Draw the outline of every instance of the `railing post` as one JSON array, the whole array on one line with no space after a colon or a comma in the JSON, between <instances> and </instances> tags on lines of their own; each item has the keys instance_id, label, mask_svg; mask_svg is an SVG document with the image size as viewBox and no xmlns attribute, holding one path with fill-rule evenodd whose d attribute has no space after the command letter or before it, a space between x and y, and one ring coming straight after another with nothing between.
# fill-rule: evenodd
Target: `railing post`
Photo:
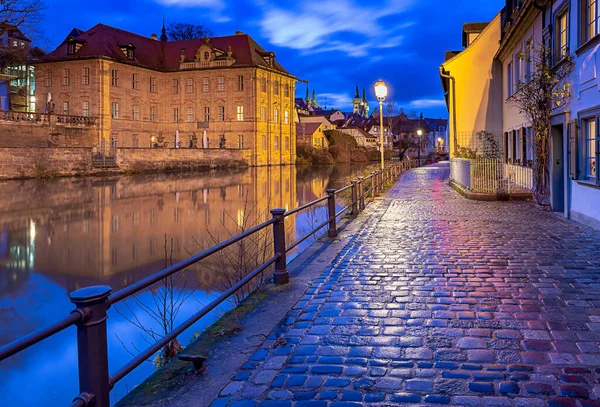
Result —
<instances>
[{"instance_id":1,"label":"railing post","mask_svg":"<svg viewBox=\"0 0 600 407\"><path fill-rule=\"evenodd\" d=\"M274 251L275 256L279 256L275 262L274 275L274 281L276 285L288 284L289 280L289 274L287 268L286 243L285 242L285 215L286 210L282 208L277 208L270 211L275 221L273 225Z\"/></svg>"},{"instance_id":2,"label":"railing post","mask_svg":"<svg viewBox=\"0 0 600 407\"><path fill-rule=\"evenodd\" d=\"M351 216L354 217L358 216L359 211L358 208L358 186L356 181L352 181L351 196L352 203L351 210Z\"/></svg>"},{"instance_id":3,"label":"railing post","mask_svg":"<svg viewBox=\"0 0 600 407\"><path fill-rule=\"evenodd\" d=\"M359 204L359 211L361 212L365 209L364 190L363 178L359 178L358 183Z\"/></svg>"},{"instance_id":4,"label":"railing post","mask_svg":"<svg viewBox=\"0 0 600 407\"><path fill-rule=\"evenodd\" d=\"M376 190L376 179L375 174L373 171L371 174L371 197L374 199L376 196L377 191Z\"/></svg>"},{"instance_id":5,"label":"railing post","mask_svg":"<svg viewBox=\"0 0 600 407\"><path fill-rule=\"evenodd\" d=\"M336 189L326 189L326 193L328 194L328 198L327 202L328 206L329 226L328 231L328 235L330 238L337 237L337 229L336 214L335 193Z\"/></svg>"},{"instance_id":6,"label":"railing post","mask_svg":"<svg viewBox=\"0 0 600 407\"><path fill-rule=\"evenodd\" d=\"M108 365L107 331L106 327L107 311L110 306L108 298L112 290L110 286L93 286L80 289L69 294L70 300L77 307L75 311L80 313L85 317L77 326L77 336L79 383L80 394L94 398L93 407L110 407L110 389Z\"/></svg>"}]
</instances>

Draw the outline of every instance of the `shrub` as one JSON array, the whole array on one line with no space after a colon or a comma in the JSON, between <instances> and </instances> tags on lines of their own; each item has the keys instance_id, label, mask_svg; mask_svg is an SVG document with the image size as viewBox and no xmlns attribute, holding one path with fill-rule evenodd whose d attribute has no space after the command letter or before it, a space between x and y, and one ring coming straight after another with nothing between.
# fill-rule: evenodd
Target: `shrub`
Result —
<instances>
[{"instance_id":1,"label":"shrub","mask_svg":"<svg viewBox=\"0 0 600 407\"><path fill-rule=\"evenodd\" d=\"M300 144L297 147L297 159L296 163L299 165L309 165L330 164L334 164L334 159L328 151L324 149L316 149L311 146Z\"/></svg>"},{"instance_id":2,"label":"shrub","mask_svg":"<svg viewBox=\"0 0 600 407\"><path fill-rule=\"evenodd\" d=\"M369 160L367 156L366 149L363 147L357 147L359 148L353 150L350 152L350 156L351 162L358 162L362 163L370 161Z\"/></svg>"},{"instance_id":3,"label":"shrub","mask_svg":"<svg viewBox=\"0 0 600 407\"><path fill-rule=\"evenodd\" d=\"M328 130L324 132L324 133L331 147L336 145L343 146L346 150L351 151L359 146L356 141L352 136L340 131L336 130Z\"/></svg>"},{"instance_id":4,"label":"shrub","mask_svg":"<svg viewBox=\"0 0 600 407\"><path fill-rule=\"evenodd\" d=\"M334 146L330 147L329 152L333 158L336 163L347 163L351 162L351 156L350 151L343 146L341 145L332 145Z\"/></svg>"}]
</instances>

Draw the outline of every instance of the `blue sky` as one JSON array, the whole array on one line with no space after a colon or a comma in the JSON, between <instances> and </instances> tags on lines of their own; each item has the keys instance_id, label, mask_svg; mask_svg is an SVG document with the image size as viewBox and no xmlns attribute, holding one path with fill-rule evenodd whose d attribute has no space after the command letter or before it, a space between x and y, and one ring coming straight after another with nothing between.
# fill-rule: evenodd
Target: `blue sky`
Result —
<instances>
[{"instance_id":1,"label":"blue sky","mask_svg":"<svg viewBox=\"0 0 600 407\"><path fill-rule=\"evenodd\" d=\"M144 35L160 34L163 15L167 22L181 22L203 24L219 35L229 35L239 30L249 34L267 50L275 52L279 62L294 75L309 82L311 93L314 86L320 104L349 111L356 84L367 89L367 96L372 107L376 104L372 84L381 77L390 85L389 99L402 105L406 111L422 112L428 117L447 117L437 68L443 60L444 50L461 50L461 26L463 22L489 21L503 6L504 0L384 0L379 2L348 0L279 0L110 0L81 2L81 0L48 0L42 27L43 32L38 41L46 50L54 49L66 36L73 26L85 30L100 22ZM298 83L297 96L304 96L307 84Z\"/></svg>"}]
</instances>

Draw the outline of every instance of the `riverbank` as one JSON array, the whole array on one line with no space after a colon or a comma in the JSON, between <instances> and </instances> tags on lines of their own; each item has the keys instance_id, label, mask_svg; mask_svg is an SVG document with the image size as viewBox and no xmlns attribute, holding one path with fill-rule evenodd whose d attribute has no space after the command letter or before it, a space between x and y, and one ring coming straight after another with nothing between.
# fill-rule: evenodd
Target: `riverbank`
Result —
<instances>
[{"instance_id":1,"label":"riverbank","mask_svg":"<svg viewBox=\"0 0 600 407\"><path fill-rule=\"evenodd\" d=\"M275 328L306 292L312 281L316 279L370 219L370 215L362 214L354 219L346 218L338 224L339 234L334 240L324 237L314 243L288 264L291 282L283 286L267 285L249 297L236 308L227 313L181 352L188 354L200 354L208 357L205 363L206 371L197 374L190 363L174 360L153 374L119 401L116 407L151 406L178 406L187 393L193 395L195 405L208 406L230 380L231 374L240 368L252 354L263 347L287 347L284 343L276 344L274 339L268 337L269 333ZM376 211L381 199L377 197L369 206L369 213Z\"/></svg>"},{"instance_id":2,"label":"riverbank","mask_svg":"<svg viewBox=\"0 0 600 407\"><path fill-rule=\"evenodd\" d=\"M31 147L12 147L10 148L0 148L0 180L38 178L50 178L80 176L91 176L158 172L176 171L187 172L199 172L213 169L240 168L251 166L251 149L208 149L118 148L113 150L113 155L104 159L99 157L91 147L61 147L53 148Z\"/></svg>"}]
</instances>

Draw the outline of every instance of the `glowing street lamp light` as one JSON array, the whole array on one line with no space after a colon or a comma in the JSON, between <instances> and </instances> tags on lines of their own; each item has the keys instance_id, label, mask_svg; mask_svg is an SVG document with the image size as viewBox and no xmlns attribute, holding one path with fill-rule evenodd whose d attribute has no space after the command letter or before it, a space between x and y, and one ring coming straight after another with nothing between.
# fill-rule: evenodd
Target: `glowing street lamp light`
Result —
<instances>
[{"instance_id":1,"label":"glowing street lamp light","mask_svg":"<svg viewBox=\"0 0 600 407\"><path fill-rule=\"evenodd\" d=\"M383 119L383 102L387 95L387 87L385 83L381 79L375 83L374 87L376 96L379 101L380 125L380 143L381 165L381 169L383 170L385 166L384 157L384 142Z\"/></svg>"},{"instance_id":2,"label":"glowing street lamp light","mask_svg":"<svg viewBox=\"0 0 600 407\"><path fill-rule=\"evenodd\" d=\"M421 138L423 134L423 133L422 129L418 129L417 131L418 141L419 139L418 146L418 160L420 166L420 161L421 143Z\"/></svg>"}]
</instances>

